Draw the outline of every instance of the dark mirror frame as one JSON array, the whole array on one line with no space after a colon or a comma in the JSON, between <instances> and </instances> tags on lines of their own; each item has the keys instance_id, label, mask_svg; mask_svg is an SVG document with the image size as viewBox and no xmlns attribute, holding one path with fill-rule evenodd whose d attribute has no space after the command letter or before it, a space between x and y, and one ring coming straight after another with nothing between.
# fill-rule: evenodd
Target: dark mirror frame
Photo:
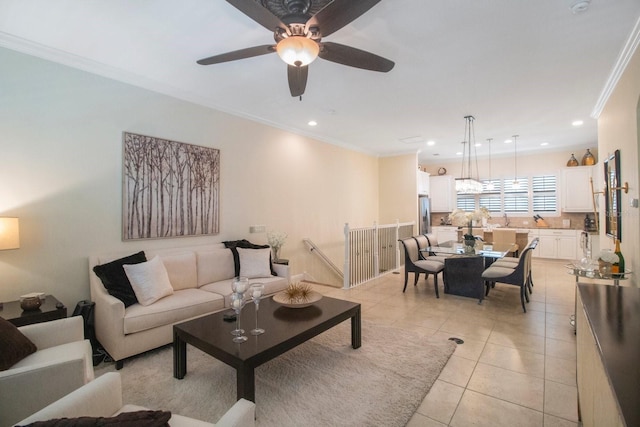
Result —
<instances>
[{"instance_id":1,"label":"dark mirror frame","mask_svg":"<svg viewBox=\"0 0 640 427\"><path fill-rule=\"evenodd\" d=\"M622 232L621 213L620 162L620 150L616 150L604 163L605 189L606 227L606 235L621 241Z\"/></svg>"}]
</instances>

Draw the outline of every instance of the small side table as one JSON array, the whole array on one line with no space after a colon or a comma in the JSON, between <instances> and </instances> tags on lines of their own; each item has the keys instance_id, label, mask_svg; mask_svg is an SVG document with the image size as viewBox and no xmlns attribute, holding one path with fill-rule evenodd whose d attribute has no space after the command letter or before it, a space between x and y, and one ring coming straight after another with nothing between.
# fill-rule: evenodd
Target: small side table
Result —
<instances>
[{"instance_id":1,"label":"small side table","mask_svg":"<svg viewBox=\"0 0 640 427\"><path fill-rule=\"evenodd\" d=\"M273 263L276 264L287 265L289 264L289 260L288 259L284 259L280 258L281 259L274 260Z\"/></svg>"},{"instance_id":2,"label":"small side table","mask_svg":"<svg viewBox=\"0 0 640 427\"><path fill-rule=\"evenodd\" d=\"M0 316L18 327L36 323L44 322L68 317L67 316L67 308L52 295L47 295L39 309L31 311L24 311L20 306L20 301L14 301L4 302L0 311Z\"/></svg>"}]
</instances>

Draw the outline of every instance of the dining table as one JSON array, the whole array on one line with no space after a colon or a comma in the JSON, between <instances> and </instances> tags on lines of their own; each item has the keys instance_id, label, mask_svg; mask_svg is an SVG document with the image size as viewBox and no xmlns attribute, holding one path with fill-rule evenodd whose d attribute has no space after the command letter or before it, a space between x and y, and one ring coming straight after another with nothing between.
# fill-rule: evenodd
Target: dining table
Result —
<instances>
[{"instance_id":1,"label":"dining table","mask_svg":"<svg viewBox=\"0 0 640 427\"><path fill-rule=\"evenodd\" d=\"M420 251L424 253L425 259L429 255L445 256L444 261L444 293L478 299L478 304L482 303L485 293L484 288L485 284L482 275L483 271L495 261L508 255L517 253L519 246L515 243L493 243L483 242L478 240L472 250L462 243L455 241L447 241L434 246L428 246Z\"/></svg>"}]
</instances>

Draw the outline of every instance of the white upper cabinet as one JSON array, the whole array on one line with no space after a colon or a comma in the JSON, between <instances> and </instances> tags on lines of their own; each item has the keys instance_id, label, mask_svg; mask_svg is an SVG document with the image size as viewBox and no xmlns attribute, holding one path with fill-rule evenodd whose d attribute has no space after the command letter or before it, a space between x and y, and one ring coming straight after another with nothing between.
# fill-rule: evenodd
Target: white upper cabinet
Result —
<instances>
[{"instance_id":1,"label":"white upper cabinet","mask_svg":"<svg viewBox=\"0 0 640 427\"><path fill-rule=\"evenodd\" d=\"M426 172L422 171L418 171L417 177L418 183L417 181L418 187L418 194L421 195L428 195L430 194L429 189L430 191L430 174Z\"/></svg>"},{"instance_id":2,"label":"white upper cabinet","mask_svg":"<svg viewBox=\"0 0 640 427\"><path fill-rule=\"evenodd\" d=\"M450 212L454 210L456 201L454 178L452 175L441 175L435 176L436 175L430 177L430 188L431 212Z\"/></svg>"},{"instance_id":3,"label":"white upper cabinet","mask_svg":"<svg viewBox=\"0 0 640 427\"><path fill-rule=\"evenodd\" d=\"M562 210L565 212L593 212L593 195L589 179L593 178L594 182L594 190L598 192L598 181L596 178L596 169L597 165L592 166L584 166L570 167L562 170L562 191L561 195L562 199Z\"/></svg>"}]
</instances>

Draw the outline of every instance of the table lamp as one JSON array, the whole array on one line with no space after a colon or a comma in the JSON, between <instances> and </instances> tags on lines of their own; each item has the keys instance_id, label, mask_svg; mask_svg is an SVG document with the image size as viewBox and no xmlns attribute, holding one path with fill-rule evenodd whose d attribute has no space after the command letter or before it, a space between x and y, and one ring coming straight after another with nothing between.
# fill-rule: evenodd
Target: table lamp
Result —
<instances>
[{"instance_id":1,"label":"table lamp","mask_svg":"<svg viewBox=\"0 0 640 427\"><path fill-rule=\"evenodd\" d=\"M0 250L4 250L19 249L20 245L19 238L19 218L4 217L0 217ZM2 308L2 302L0 302L0 308Z\"/></svg>"}]
</instances>

